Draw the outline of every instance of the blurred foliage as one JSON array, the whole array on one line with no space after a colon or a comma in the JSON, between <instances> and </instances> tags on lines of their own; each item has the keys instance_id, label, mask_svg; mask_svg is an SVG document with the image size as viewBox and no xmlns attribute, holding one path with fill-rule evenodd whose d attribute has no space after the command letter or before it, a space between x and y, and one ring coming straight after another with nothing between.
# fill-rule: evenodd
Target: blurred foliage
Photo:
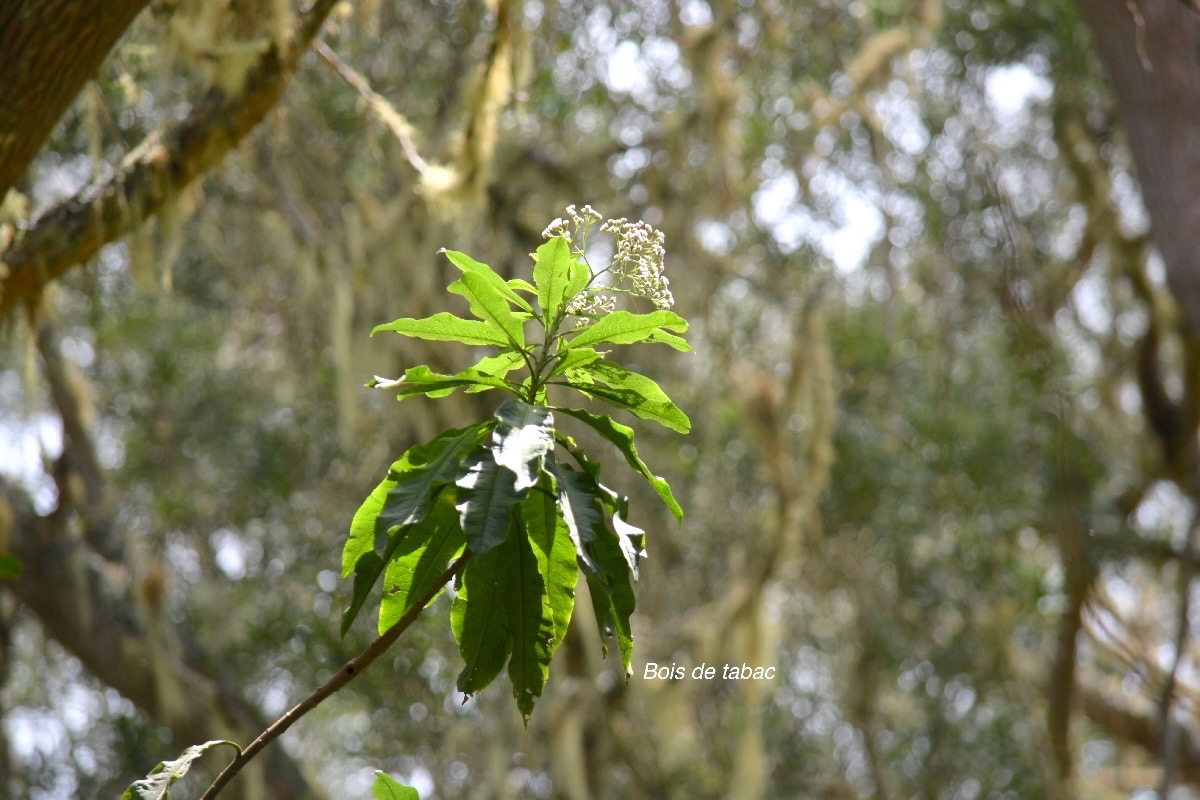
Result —
<instances>
[{"instance_id":1,"label":"blurred foliage","mask_svg":"<svg viewBox=\"0 0 1200 800\"><path fill-rule=\"evenodd\" d=\"M672 483L689 516L680 528L643 485L620 483L648 540L634 629L641 650L627 685L618 658L600 662L595 637L573 628L527 732L500 689L461 702L444 597L377 666L295 728L289 751L314 764L333 797L367 797L377 766L435 798L812 797L1040 798L1059 795L1045 685L1070 587L1058 549L1065 518L1085 530L1105 606L1089 618L1075 671L1121 699L1154 699L1174 621L1175 563L1147 555L1183 541L1193 502L1166 474L1143 422L1134 361L1150 310L1122 260L1148 226L1090 42L1070 3L857 0L620 2L362 2L340 7L323 38L411 127L423 170L350 85L313 54L265 124L158 223L107 248L53 294L65 354L90 379L101 458L118 490L118 523L143 558L167 567L166 613L212 668L272 715L282 712L369 640L367 624L336 636L351 587L337 578L338 551L362 491L385 475L391 454L493 411L478 395L395 405L360 388L373 373L396 374L417 363L452 372L470 353L366 334L401 313L417 317L441 311L442 245L475 253L511 278L540 241L541 227L569 202L590 203L607 216L646 220L666 232L671 284L697 353L686 358L634 346L629 366L654 375L694 420L687 441L639 425L639 449ZM14 768L7 787L12 797L116 796L129 780L184 747L43 637L36 619L7 605L8 676L0 697ZM247 4L158 4L139 20L55 135L24 189L43 208L107 167L88 158L97 138L109 164L213 80L170 37L187 9ZM1124 797L1158 781L1147 756L1100 725L1072 727L1079 797ZM0 360L0 430L53 447L55 422L19 324ZM769 682L644 680L643 663L778 665ZM55 498L39 463L2 449L6 474L26 483L44 512ZM511 93L481 98L485 67L503 39ZM1165 303L1161 268L1142 253L1149 288Z\"/></svg>"}]
</instances>

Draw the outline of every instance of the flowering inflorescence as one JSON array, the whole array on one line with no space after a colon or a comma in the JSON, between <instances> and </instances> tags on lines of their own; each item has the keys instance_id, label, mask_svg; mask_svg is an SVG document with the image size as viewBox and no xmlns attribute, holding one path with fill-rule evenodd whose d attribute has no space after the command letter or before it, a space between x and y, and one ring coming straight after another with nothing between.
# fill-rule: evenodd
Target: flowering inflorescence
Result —
<instances>
[{"instance_id":1,"label":"flowering inflorescence","mask_svg":"<svg viewBox=\"0 0 1200 800\"><path fill-rule=\"evenodd\" d=\"M630 222L624 218L605 220L599 230L614 236L617 251L608 267L598 271L592 269L587 257L587 241L590 230L604 217L588 204L578 211L572 204L566 208L567 219L557 218L543 231L543 238L564 237L576 255L593 273L592 283L567 306L567 313L581 318L580 325L616 310L615 292L648 299L658 309L670 309L675 305L665 272L665 235L645 222ZM607 286L594 284L595 280L606 273L612 277Z\"/></svg>"}]
</instances>

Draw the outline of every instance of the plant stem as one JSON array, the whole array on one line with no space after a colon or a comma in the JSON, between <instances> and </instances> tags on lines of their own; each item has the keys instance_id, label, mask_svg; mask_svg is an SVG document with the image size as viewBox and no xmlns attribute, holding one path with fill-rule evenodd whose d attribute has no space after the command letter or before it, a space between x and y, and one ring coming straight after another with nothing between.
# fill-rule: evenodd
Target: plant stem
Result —
<instances>
[{"instance_id":1,"label":"plant stem","mask_svg":"<svg viewBox=\"0 0 1200 800\"><path fill-rule=\"evenodd\" d=\"M269 743L280 736L297 721L330 696L345 686L388 650L421 613L448 581L459 573L472 554L467 550L438 577L433 585L397 623L377 638L360 654L342 666L334 676L270 725L221 772L199 800L213 800L230 780Z\"/></svg>"}]
</instances>

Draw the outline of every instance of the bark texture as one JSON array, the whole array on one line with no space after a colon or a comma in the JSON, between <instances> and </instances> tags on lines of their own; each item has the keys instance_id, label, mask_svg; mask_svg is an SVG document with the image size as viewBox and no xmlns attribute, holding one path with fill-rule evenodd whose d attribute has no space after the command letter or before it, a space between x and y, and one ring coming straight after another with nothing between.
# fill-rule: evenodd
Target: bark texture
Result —
<instances>
[{"instance_id":1,"label":"bark texture","mask_svg":"<svg viewBox=\"0 0 1200 800\"><path fill-rule=\"evenodd\" d=\"M1079 5L1095 39L1096 46L1118 96L1123 123L1133 155L1145 203L1151 218L1153 239L1166 264L1169 284L1192 334L1200 336L1200 201L1200 77L1200 14L1179 0L1079 0Z\"/></svg>"},{"instance_id":2,"label":"bark texture","mask_svg":"<svg viewBox=\"0 0 1200 800\"><path fill-rule=\"evenodd\" d=\"M148 0L8 0L0 4L0 118L0 199L19 180L58 120L96 70L121 35L140 11L148 4Z\"/></svg>"},{"instance_id":3,"label":"bark texture","mask_svg":"<svg viewBox=\"0 0 1200 800\"><path fill-rule=\"evenodd\" d=\"M0 318L37 297L46 284L93 256L103 245L118 239L158 211L192 181L213 167L257 125L277 103L299 60L335 4L334 0L316 0L299 20L291 41L283 52L273 46L266 51L248 74L239 92L227 93L218 88L211 89L182 123L165 125L132 151L108 182L87 189L47 212L0 254L0 263L8 274L0 274Z\"/></svg>"}]
</instances>

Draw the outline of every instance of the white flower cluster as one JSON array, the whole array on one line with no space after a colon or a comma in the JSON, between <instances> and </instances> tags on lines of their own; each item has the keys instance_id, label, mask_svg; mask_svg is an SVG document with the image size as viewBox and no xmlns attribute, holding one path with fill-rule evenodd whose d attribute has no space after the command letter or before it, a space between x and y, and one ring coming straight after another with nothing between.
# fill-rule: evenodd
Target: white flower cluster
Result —
<instances>
[{"instance_id":1,"label":"white flower cluster","mask_svg":"<svg viewBox=\"0 0 1200 800\"><path fill-rule=\"evenodd\" d=\"M596 278L605 273L613 275L609 286L591 285L567 306L567 313L581 318L578 324L586 325L588 321L616 310L616 297L601 290L645 298L661 309L671 309L675 304L665 272L665 235L645 222L630 222L623 218L604 221L600 229L615 238L616 254L608 267L594 274ZM567 219L557 218L547 226L542 235L547 239L560 236L568 241L579 260L590 268L587 259L587 239L590 229L604 217L588 204L579 211L573 204L566 207Z\"/></svg>"},{"instance_id":2,"label":"white flower cluster","mask_svg":"<svg viewBox=\"0 0 1200 800\"><path fill-rule=\"evenodd\" d=\"M616 241L617 250L610 268L618 277L628 281L630 294L647 298L659 309L671 309L674 305L674 298L669 289L669 281L665 274L665 238L664 233L641 221L631 223L623 218L606 221L600 229L613 235Z\"/></svg>"}]
</instances>

